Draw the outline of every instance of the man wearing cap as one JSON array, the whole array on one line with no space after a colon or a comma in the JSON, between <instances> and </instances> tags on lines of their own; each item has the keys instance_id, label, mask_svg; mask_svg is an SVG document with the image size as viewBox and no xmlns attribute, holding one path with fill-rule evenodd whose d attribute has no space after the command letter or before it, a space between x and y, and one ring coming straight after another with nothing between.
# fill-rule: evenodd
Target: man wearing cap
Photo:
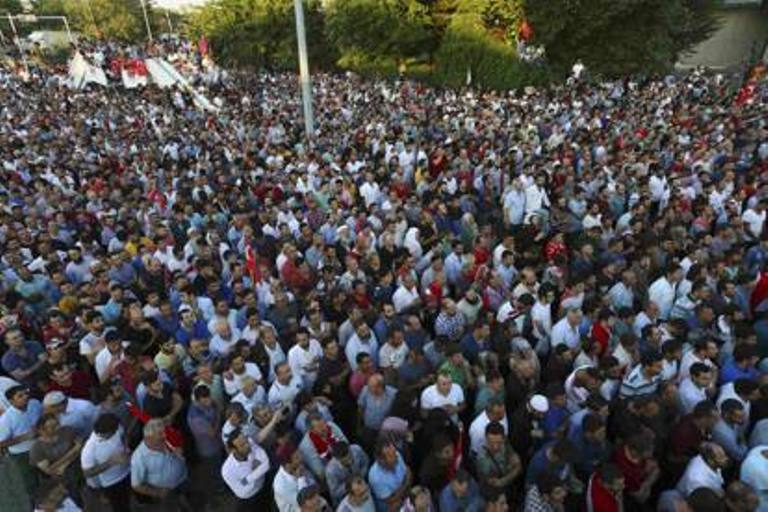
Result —
<instances>
[{"instance_id":1,"label":"man wearing cap","mask_svg":"<svg viewBox=\"0 0 768 512\"><path fill-rule=\"evenodd\" d=\"M70 398L59 391L53 391L46 394L43 400L43 405L45 412L57 415L61 425L72 427L81 439L87 438L90 434L98 414L98 409L91 401L74 398Z\"/></svg>"},{"instance_id":2,"label":"man wearing cap","mask_svg":"<svg viewBox=\"0 0 768 512\"><path fill-rule=\"evenodd\" d=\"M549 409L549 400L543 395L535 394L523 404L521 404L511 417L511 429L510 437L512 445L515 450L526 463L539 445L544 441L545 434L542 426L542 422Z\"/></svg>"}]
</instances>

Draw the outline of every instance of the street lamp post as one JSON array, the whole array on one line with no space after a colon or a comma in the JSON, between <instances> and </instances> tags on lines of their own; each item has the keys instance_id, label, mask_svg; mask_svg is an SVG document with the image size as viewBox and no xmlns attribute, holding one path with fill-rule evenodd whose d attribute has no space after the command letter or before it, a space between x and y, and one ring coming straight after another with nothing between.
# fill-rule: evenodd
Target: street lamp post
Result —
<instances>
[{"instance_id":1,"label":"street lamp post","mask_svg":"<svg viewBox=\"0 0 768 512\"><path fill-rule=\"evenodd\" d=\"M153 42L153 37L151 28L146 7L145 0L140 0L141 5L147 32L149 42Z\"/></svg>"},{"instance_id":2,"label":"street lamp post","mask_svg":"<svg viewBox=\"0 0 768 512\"><path fill-rule=\"evenodd\" d=\"M28 77L29 73L29 67L28 62L17 31L16 26L14 22L14 17L8 12L7 18L10 25L13 36L14 41L18 48L23 64L25 72Z\"/></svg>"},{"instance_id":3,"label":"street lamp post","mask_svg":"<svg viewBox=\"0 0 768 512\"><path fill-rule=\"evenodd\" d=\"M314 131L314 125L312 105L312 93L307 51L303 6L303 0L294 0L296 28L299 59L300 83L302 92L303 110L306 136L308 143L311 139Z\"/></svg>"}]
</instances>

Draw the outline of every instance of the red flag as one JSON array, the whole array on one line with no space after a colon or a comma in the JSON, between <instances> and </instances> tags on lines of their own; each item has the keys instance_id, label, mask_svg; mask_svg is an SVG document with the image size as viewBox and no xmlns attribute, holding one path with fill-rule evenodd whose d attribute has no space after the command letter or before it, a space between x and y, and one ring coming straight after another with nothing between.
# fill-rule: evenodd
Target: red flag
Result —
<instances>
[{"instance_id":1,"label":"red flag","mask_svg":"<svg viewBox=\"0 0 768 512\"><path fill-rule=\"evenodd\" d=\"M261 282L262 278L255 254L249 242L246 246L246 269L254 285Z\"/></svg>"},{"instance_id":2,"label":"red flag","mask_svg":"<svg viewBox=\"0 0 768 512\"><path fill-rule=\"evenodd\" d=\"M127 72L131 75L136 76L148 76L148 71L145 62L141 59L133 59L129 61L125 67Z\"/></svg>"},{"instance_id":3,"label":"red flag","mask_svg":"<svg viewBox=\"0 0 768 512\"><path fill-rule=\"evenodd\" d=\"M753 315L760 304L768 298L768 272L761 273L755 286L750 296L750 307Z\"/></svg>"},{"instance_id":4,"label":"red flag","mask_svg":"<svg viewBox=\"0 0 768 512\"><path fill-rule=\"evenodd\" d=\"M180 431L171 425L166 425L164 429L164 435L166 443L170 448L181 448L185 442ZM127 403L129 413L141 423L145 424L152 418L143 410L136 405L130 402Z\"/></svg>"},{"instance_id":5,"label":"red flag","mask_svg":"<svg viewBox=\"0 0 768 512\"><path fill-rule=\"evenodd\" d=\"M534 36L534 32L532 27L527 20L523 20L519 28L518 32L518 36L521 41L527 42L531 40Z\"/></svg>"},{"instance_id":6,"label":"red flag","mask_svg":"<svg viewBox=\"0 0 768 512\"><path fill-rule=\"evenodd\" d=\"M207 55L209 50L209 46L207 40L204 35L202 35L199 40L198 46L200 55L204 57L205 56Z\"/></svg>"}]
</instances>

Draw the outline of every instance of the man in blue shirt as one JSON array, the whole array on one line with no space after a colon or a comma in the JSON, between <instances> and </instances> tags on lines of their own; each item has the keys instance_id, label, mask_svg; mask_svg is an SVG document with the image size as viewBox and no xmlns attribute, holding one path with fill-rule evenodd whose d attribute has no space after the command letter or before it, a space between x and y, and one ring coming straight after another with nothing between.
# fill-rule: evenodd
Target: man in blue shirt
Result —
<instances>
[{"instance_id":1,"label":"man in blue shirt","mask_svg":"<svg viewBox=\"0 0 768 512\"><path fill-rule=\"evenodd\" d=\"M368 479L375 499L377 511L382 512L398 508L410 488L413 479L411 470L405 463L392 442L387 440L382 440L376 449L376 461L369 470Z\"/></svg>"},{"instance_id":2,"label":"man in blue shirt","mask_svg":"<svg viewBox=\"0 0 768 512\"><path fill-rule=\"evenodd\" d=\"M46 359L46 355L43 348L39 343L31 341L25 341L22 332L17 329L12 329L5 333L4 342L8 348L0 361L0 365L7 374L17 381L31 387L36 386L37 375L38 371L44 363Z\"/></svg>"},{"instance_id":3,"label":"man in blue shirt","mask_svg":"<svg viewBox=\"0 0 768 512\"><path fill-rule=\"evenodd\" d=\"M181 447L170 448L165 438L165 423L159 419L152 419L145 424L143 429L144 439L131 456L131 485L141 502L155 505L167 510L175 509L177 505L185 500L181 493L180 488L187 478L187 466L182 454Z\"/></svg>"},{"instance_id":4,"label":"man in blue shirt","mask_svg":"<svg viewBox=\"0 0 768 512\"><path fill-rule=\"evenodd\" d=\"M175 338L177 342L187 348L191 340L196 339L210 340L211 336L206 323L203 319L197 319L195 314L191 307L184 305L179 309L181 321L178 329L175 334Z\"/></svg>"},{"instance_id":5,"label":"man in blue shirt","mask_svg":"<svg viewBox=\"0 0 768 512\"><path fill-rule=\"evenodd\" d=\"M723 364L720 374L720 384L721 386L739 379L750 379L755 380L759 377L759 373L755 366L759 359L756 346L751 344L743 343L736 346L733 351L733 357Z\"/></svg>"},{"instance_id":6,"label":"man in blue shirt","mask_svg":"<svg viewBox=\"0 0 768 512\"><path fill-rule=\"evenodd\" d=\"M439 496L439 508L440 512L477 512L481 510L482 501L480 497L479 488L477 484L466 471L459 469L453 479L444 487Z\"/></svg>"}]
</instances>

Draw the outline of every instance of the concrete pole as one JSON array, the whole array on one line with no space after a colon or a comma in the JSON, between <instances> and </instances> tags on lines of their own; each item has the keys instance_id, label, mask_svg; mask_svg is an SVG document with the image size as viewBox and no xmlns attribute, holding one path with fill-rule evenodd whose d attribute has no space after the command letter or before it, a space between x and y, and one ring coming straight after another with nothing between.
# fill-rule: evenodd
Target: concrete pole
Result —
<instances>
[{"instance_id":1,"label":"concrete pole","mask_svg":"<svg viewBox=\"0 0 768 512\"><path fill-rule=\"evenodd\" d=\"M306 135L307 141L311 140L314 133L314 125L312 103L312 93L307 51L303 6L303 0L294 0L296 28L299 58L300 78L300 83L302 91L303 109Z\"/></svg>"},{"instance_id":2,"label":"concrete pole","mask_svg":"<svg viewBox=\"0 0 768 512\"><path fill-rule=\"evenodd\" d=\"M140 1L142 9L148 37L149 42L153 42L153 37L150 24L146 7L145 0Z\"/></svg>"},{"instance_id":3,"label":"concrete pole","mask_svg":"<svg viewBox=\"0 0 768 512\"><path fill-rule=\"evenodd\" d=\"M18 48L24 67L26 73L29 77L29 68L26 56L21 43L14 21L13 16L8 12L7 16L12 32L14 40Z\"/></svg>"}]
</instances>

